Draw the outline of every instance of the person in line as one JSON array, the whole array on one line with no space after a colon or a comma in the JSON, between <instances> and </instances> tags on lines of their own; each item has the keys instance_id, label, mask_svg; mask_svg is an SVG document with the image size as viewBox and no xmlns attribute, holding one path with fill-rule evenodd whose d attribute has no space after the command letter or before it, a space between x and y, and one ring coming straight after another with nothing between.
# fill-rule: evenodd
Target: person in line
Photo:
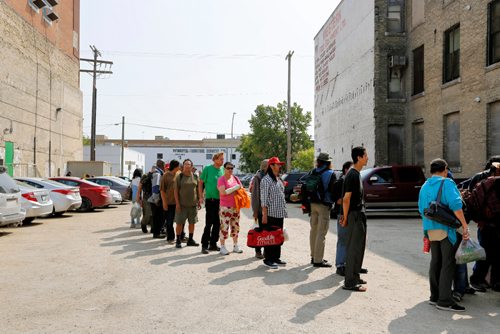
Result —
<instances>
[{"instance_id":1,"label":"person in line","mask_svg":"<svg viewBox=\"0 0 500 334\"><path fill-rule=\"evenodd\" d=\"M281 162L278 157L273 157L269 159L266 175L262 178L260 188L262 211L262 224L264 228L272 226L283 228L284 220L287 216L286 204L284 190L284 184L280 177L280 169L285 163ZM279 265L286 265L286 262L281 259L281 246L266 246L264 249L264 265L272 269L277 269Z\"/></svg>"},{"instance_id":2,"label":"person in line","mask_svg":"<svg viewBox=\"0 0 500 334\"><path fill-rule=\"evenodd\" d=\"M269 159L264 159L261 163L259 171L257 171L253 178L250 184L249 190L251 194L251 204L253 215L254 220L258 223L259 227L262 228L262 211L260 190L260 186L262 178L266 175L266 171L268 164ZM255 247L255 257L258 259L263 259L264 257L262 253L262 247Z\"/></svg>"},{"instance_id":3,"label":"person in line","mask_svg":"<svg viewBox=\"0 0 500 334\"><path fill-rule=\"evenodd\" d=\"M238 244L238 237L240 228L239 224L240 216L240 210L236 207L235 196L235 192L241 188L241 181L233 173L234 165L230 162L226 162L224 165L224 175L218 179L218 188L220 196L220 209L219 213L220 221L220 254L225 255L230 255L225 245L225 242L229 234L229 229L231 229L231 236L233 240L233 253L243 253Z\"/></svg>"},{"instance_id":4,"label":"person in line","mask_svg":"<svg viewBox=\"0 0 500 334\"><path fill-rule=\"evenodd\" d=\"M143 173L142 169L138 168L134 170L131 183L131 188L132 194L131 196L132 200L132 204L134 204L137 202L137 198L139 187L140 181ZM140 224L140 215L139 217L133 218L132 219L130 228L135 228L139 226Z\"/></svg>"},{"instance_id":5,"label":"person in line","mask_svg":"<svg viewBox=\"0 0 500 334\"><path fill-rule=\"evenodd\" d=\"M188 228L189 234L189 238L187 242L187 246L200 246L193 238L196 223L198 219L196 214L201 207L202 201L202 192L201 183L196 175L192 173L193 162L189 159L183 161L183 170L175 176L174 183L174 194L176 206L175 220L176 224L176 248L181 248L181 242L182 232L186 219L189 224Z\"/></svg>"},{"instance_id":6,"label":"person in line","mask_svg":"<svg viewBox=\"0 0 500 334\"><path fill-rule=\"evenodd\" d=\"M152 228L153 238L162 238L161 231L163 227L165 219L162 202L161 203L160 187L161 179L164 173L164 166L165 164L163 160L159 159L156 163L156 167L154 172L152 174L152 194L147 200L151 206L153 218L152 224Z\"/></svg>"},{"instance_id":7,"label":"person in line","mask_svg":"<svg viewBox=\"0 0 500 334\"><path fill-rule=\"evenodd\" d=\"M344 192L342 205L343 213L340 218L340 225L346 228L346 250L347 248L345 271L345 277L343 289L361 292L368 290L362 285L367 283L360 278L360 274L364 257L366 242L367 229L365 207L364 191L360 173L361 169L368 164L368 156L365 147L354 147L351 152L351 156L353 160L353 167L350 168L344 180Z\"/></svg>"},{"instance_id":8,"label":"person in line","mask_svg":"<svg viewBox=\"0 0 500 334\"><path fill-rule=\"evenodd\" d=\"M174 192L174 179L180 169L180 162L174 159L170 161L168 170L163 176L161 180L160 193L161 193L163 209L165 213L166 227L166 242L169 244L173 244L175 241L175 233L173 225L174 221L176 208L176 204Z\"/></svg>"},{"instance_id":9,"label":"person in line","mask_svg":"<svg viewBox=\"0 0 500 334\"><path fill-rule=\"evenodd\" d=\"M455 183L449 178L447 178L448 170L448 165L446 161L442 159L434 159L430 165L430 171L432 176L425 182L420 191L418 204L420 213L422 217L424 236L430 240L431 246L431 260L429 272L430 291L431 295L428 304L435 305L438 309L457 312L462 312L466 309L457 303L452 297L452 283L455 272L455 254L459 244L457 233L455 229L431 220L424 216L424 210L428 208L430 203L436 200L442 182L444 181L442 189L441 199L441 203L453 211L455 215L462 225L462 238L466 240L469 238L468 227L462 209L462 199L459 191Z\"/></svg>"},{"instance_id":10,"label":"person in line","mask_svg":"<svg viewBox=\"0 0 500 334\"><path fill-rule=\"evenodd\" d=\"M153 220L151 204L147 200L151 197L152 193L152 177L153 173L156 169L156 165L153 165L148 173L143 174L140 180L136 197L136 201L141 205L143 213L141 221L141 228L143 233L148 233L147 225L152 226L152 220ZM152 234L152 228L151 231Z\"/></svg>"},{"instance_id":11,"label":"person in line","mask_svg":"<svg viewBox=\"0 0 500 334\"><path fill-rule=\"evenodd\" d=\"M481 260L476 262L473 268L473 272L470 278L470 285L476 290L480 292L486 292L490 285L486 280L487 273L491 265L488 256L486 260ZM497 168L500 162L500 156L492 156L487 162L483 171L476 174L472 177L468 185L469 191L473 191L477 184L478 184L489 177L494 176L497 172L500 172L500 168ZM479 223L478 225L477 236L479 243L485 250L491 247L491 241L492 231L490 226L482 226L490 224ZM484 235L488 233L489 235Z\"/></svg>"},{"instance_id":12,"label":"person in line","mask_svg":"<svg viewBox=\"0 0 500 334\"><path fill-rule=\"evenodd\" d=\"M309 241L310 243L311 261L314 267L321 267L330 268L333 266L328 261L324 259L324 252L326 240L326 235L329 229L330 216L330 212L333 202L332 198L333 192L333 185L336 179L332 169L331 158L328 153L321 152L316 159L316 168L312 170L311 175L320 175L321 186L317 195L311 198L311 207L310 224L311 228Z\"/></svg>"},{"instance_id":13,"label":"person in line","mask_svg":"<svg viewBox=\"0 0 500 334\"><path fill-rule=\"evenodd\" d=\"M346 228L340 225L340 217L342 214L342 192L345 176L353 164L352 161L348 161L343 164L342 171L342 175L336 183L334 197L337 199L335 205L334 209L338 215L337 224L337 234L336 257L336 274L341 276L345 276L346 249Z\"/></svg>"},{"instance_id":14,"label":"person in line","mask_svg":"<svg viewBox=\"0 0 500 334\"><path fill-rule=\"evenodd\" d=\"M207 251L220 251L220 249L217 245L217 240L219 239L220 227L219 211L220 207L220 195L217 186L218 179L223 175L224 152L220 152L213 155L213 164L204 168L203 169L200 178L201 189L204 185L205 197L204 196L206 213L205 218L205 226L201 241L202 253L207 254Z\"/></svg>"}]
</instances>

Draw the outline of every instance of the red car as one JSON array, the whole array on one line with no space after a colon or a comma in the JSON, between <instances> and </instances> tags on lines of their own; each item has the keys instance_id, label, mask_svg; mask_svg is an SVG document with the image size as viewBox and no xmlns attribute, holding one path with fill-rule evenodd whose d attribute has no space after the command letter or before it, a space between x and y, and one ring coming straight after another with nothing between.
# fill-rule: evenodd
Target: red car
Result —
<instances>
[{"instance_id":1,"label":"red car","mask_svg":"<svg viewBox=\"0 0 500 334\"><path fill-rule=\"evenodd\" d=\"M82 204L79 210L84 211L88 211L93 209L97 207L104 207L112 204L112 197L109 191L110 188L106 186L102 186L92 182L82 179L74 177L55 177L50 179L64 184L69 186L78 187L80 188L80 193L82 200Z\"/></svg>"}]
</instances>

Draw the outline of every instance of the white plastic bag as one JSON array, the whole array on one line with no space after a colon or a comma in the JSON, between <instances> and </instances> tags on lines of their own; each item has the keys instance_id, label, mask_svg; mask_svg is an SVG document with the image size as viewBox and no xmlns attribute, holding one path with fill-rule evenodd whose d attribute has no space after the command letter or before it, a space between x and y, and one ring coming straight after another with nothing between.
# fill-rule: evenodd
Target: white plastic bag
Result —
<instances>
[{"instance_id":1,"label":"white plastic bag","mask_svg":"<svg viewBox=\"0 0 500 334\"><path fill-rule=\"evenodd\" d=\"M138 219L141 217L142 213L142 209L140 205L136 202L132 205L130 213L130 215L132 219Z\"/></svg>"},{"instance_id":2,"label":"white plastic bag","mask_svg":"<svg viewBox=\"0 0 500 334\"><path fill-rule=\"evenodd\" d=\"M463 264L480 260L486 260L486 255L485 250L475 241L471 239L466 240L462 240L462 241L457 251L455 256L457 264Z\"/></svg>"},{"instance_id":3,"label":"white plastic bag","mask_svg":"<svg viewBox=\"0 0 500 334\"><path fill-rule=\"evenodd\" d=\"M283 233L284 239L285 241L289 241L289 234L287 228L285 228L287 227L283 228Z\"/></svg>"}]
</instances>

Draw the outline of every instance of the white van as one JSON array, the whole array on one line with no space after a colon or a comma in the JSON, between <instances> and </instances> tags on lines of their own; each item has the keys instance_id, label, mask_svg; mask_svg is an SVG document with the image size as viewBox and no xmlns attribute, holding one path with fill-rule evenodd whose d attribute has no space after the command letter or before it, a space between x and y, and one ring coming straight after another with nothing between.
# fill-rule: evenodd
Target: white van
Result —
<instances>
[{"instance_id":1,"label":"white van","mask_svg":"<svg viewBox=\"0 0 500 334\"><path fill-rule=\"evenodd\" d=\"M0 226L18 223L25 219L26 214L21 205L21 194L19 186L16 183L7 173L7 171L5 167L0 166Z\"/></svg>"}]
</instances>

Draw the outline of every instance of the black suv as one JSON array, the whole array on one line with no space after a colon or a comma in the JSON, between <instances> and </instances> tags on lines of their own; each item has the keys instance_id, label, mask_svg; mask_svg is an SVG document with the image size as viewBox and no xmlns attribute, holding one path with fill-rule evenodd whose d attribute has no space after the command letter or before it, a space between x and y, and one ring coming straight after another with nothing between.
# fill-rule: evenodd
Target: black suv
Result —
<instances>
[{"instance_id":1,"label":"black suv","mask_svg":"<svg viewBox=\"0 0 500 334\"><path fill-rule=\"evenodd\" d=\"M293 194L293 190L294 188L297 184L300 178L307 174L307 172L290 172L292 173L284 174L282 176L282 180L284 181L285 185L285 197L286 201L290 201L290 195Z\"/></svg>"}]
</instances>

